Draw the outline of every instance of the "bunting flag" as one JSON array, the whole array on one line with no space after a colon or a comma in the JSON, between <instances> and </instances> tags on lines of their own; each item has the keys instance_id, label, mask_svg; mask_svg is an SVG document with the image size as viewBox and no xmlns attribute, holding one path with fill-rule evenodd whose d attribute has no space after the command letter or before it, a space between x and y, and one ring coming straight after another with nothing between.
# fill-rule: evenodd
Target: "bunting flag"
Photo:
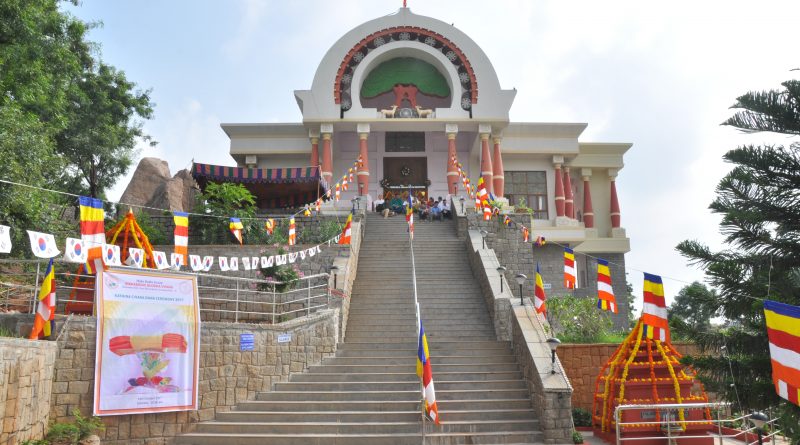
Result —
<instances>
[{"instance_id":1,"label":"bunting flag","mask_svg":"<svg viewBox=\"0 0 800 445\"><path fill-rule=\"evenodd\" d=\"M243 226L239 218L230 217L230 221L229 228L231 232L238 242L242 245L243 243L243 239L242 234Z\"/></svg>"},{"instance_id":2,"label":"bunting flag","mask_svg":"<svg viewBox=\"0 0 800 445\"><path fill-rule=\"evenodd\" d=\"M522 230L523 242L526 243L529 241L529 230L527 227L523 226L522 225L521 232Z\"/></svg>"},{"instance_id":3,"label":"bunting flag","mask_svg":"<svg viewBox=\"0 0 800 445\"><path fill-rule=\"evenodd\" d=\"M480 199L476 194L475 197L475 210L477 211L481 211L482 207Z\"/></svg>"},{"instance_id":4,"label":"bunting flag","mask_svg":"<svg viewBox=\"0 0 800 445\"><path fill-rule=\"evenodd\" d=\"M251 261L250 257L242 257L242 265L244 270L247 271L251 270Z\"/></svg>"},{"instance_id":5,"label":"bunting flag","mask_svg":"<svg viewBox=\"0 0 800 445\"><path fill-rule=\"evenodd\" d=\"M110 244L106 244L103 248L103 255L102 260L105 266L121 266L120 247L116 245Z\"/></svg>"},{"instance_id":6,"label":"bunting flag","mask_svg":"<svg viewBox=\"0 0 800 445\"><path fill-rule=\"evenodd\" d=\"M348 217L342 233L339 240L339 244L344 245L349 245L351 242L351 234L352 212Z\"/></svg>"},{"instance_id":7,"label":"bunting flag","mask_svg":"<svg viewBox=\"0 0 800 445\"><path fill-rule=\"evenodd\" d=\"M87 252L83 245L82 240L74 238L66 238L66 243L64 255L64 259L69 262L76 263L86 263L87 259Z\"/></svg>"},{"instance_id":8,"label":"bunting flag","mask_svg":"<svg viewBox=\"0 0 800 445\"><path fill-rule=\"evenodd\" d=\"M643 323L642 328L642 337L652 339L659 340L663 342L670 342L670 333L668 323L667 311L665 302L663 282L660 276L644 273L644 283L643 290L644 304L641 318Z\"/></svg>"},{"instance_id":9,"label":"bunting flag","mask_svg":"<svg viewBox=\"0 0 800 445\"><path fill-rule=\"evenodd\" d=\"M104 214L103 203L99 199L82 196L79 197L81 238L83 242L83 247L87 249L86 271L88 275L97 273L97 261L103 257L103 248L106 242L104 226Z\"/></svg>"},{"instance_id":10,"label":"bunting flag","mask_svg":"<svg viewBox=\"0 0 800 445\"><path fill-rule=\"evenodd\" d=\"M491 220L492 215L492 211L490 206L486 205L484 206L483 207L483 217L484 221L488 221Z\"/></svg>"},{"instance_id":11,"label":"bunting flag","mask_svg":"<svg viewBox=\"0 0 800 445\"><path fill-rule=\"evenodd\" d=\"M128 251L129 253L127 258L126 263L130 266L141 268L143 264L144 260L144 250L139 248L129 248Z\"/></svg>"},{"instance_id":12,"label":"bunting flag","mask_svg":"<svg viewBox=\"0 0 800 445\"><path fill-rule=\"evenodd\" d=\"M354 171L352 167L348 169L349 181L352 182L353 182L354 176Z\"/></svg>"},{"instance_id":13,"label":"bunting flag","mask_svg":"<svg viewBox=\"0 0 800 445\"><path fill-rule=\"evenodd\" d=\"M265 222L265 228L267 232L269 235L273 235L274 230L275 226L275 222L274 219L267 219Z\"/></svg>"},{"instance_id":14,"label":"bunting flag","mask_svg":"<svg viewBox=\"0 0 800 445\"><path fill-rule=\"evenodd\" d=\"M534 282L533 297L533 305L538 313L543 314L547 309L545 302L547 300L547 296L544 292L544 282L542 279L542 275L539 271L539 263L536 263L536 276Z\"/></svg>"},{"instance_id":15,"label":"bunting flag","mask_svg":"<svg viewBox=\"0 0 800 445\"><path fill-rule=\"evenodd\" d=\"M335 186L335 200L337 203L340 199L341 195L341 185L338 183L336 183Z\"/></svg>"},{"instance_id":16,"label":"bunting flag","mask_svg":"<svg viewBox=\"0 0 800 445\"><path fill-rule=\"evenodd\" d=\"M229 260L229 267L231 271L238 271L239 269L239 264L238 257L230 257Z\"/></svg>"},{"instance_id":17,"label":"bunting flag","mask_svg":"<svg viewBox=\"0 0 800 445\"><path fill-rule=\"evenodd\" d=\"M764 305L765 319L769 342L770 355L772 367L772 376L776 391L778 395L796 405L800 405L800 306L794 306L769 300L765 300Z\"/></svg>"},{"instance_id":18,"label":"bunting flag","mask_svg":"<svg viewBox=\"0 0 800 445\"><path fill-rule=\"evenodd\" d=\"M618 309L614 293L613 292L610 270L608 265L608 261L597 258L598 268L598 275L597 279L598 297L597 307L602 310L607 311L611 311L615 314L618 313Z\"/></svg>"},{"instance_id":19,"label":"bunting flag","mask_svg":"<svg viewBox=\"0 0 800 445\"><path fill-rule=\"evenodd\" d=\"M212 256L204 256L203 261L203 271L206 272L210 271L213 265L214 261L214 257Z\"/></svg>"},{"instance_id":20,"label":"bunting flag","mask_svg":"<svg viewBox=\"0 0 800 445\"><path fill-rule=\"evenodd\" d=\"M291 246L296 244L296 231L295 220L292 216L289 221L289 226L288 245Z\"/></svg>"},{"instance_id":21,"label":"bunting flag","mask_svg":"<svg viewBox=\"0 0 800 445\"><path fill-rule=\"evenodd\" d=\"M318 213L320 212L321 208L321 204L322 200L321 199L317 199L315 203L316 211Z\"/></svg>"},{"instance_id":22,"label":"bunting flag","mask_svg":"<svg viewBox=\"0 0 800 445\"><path fill-rule=\"evenodd\" d=\"M504 224L508 227L513 227L514 223L508 215L504 215L504 221L503 219Z\"/></svg>"},{"instance_id":23,"label":"bunting flag","mask_svg":"<svg viewBox=\"0 0 800 445\"><path fill-rule=\"evenodd\" d=\"M304 207L303 216L307 217L311 216L311 212L309 206L307 205Z\"/></svg>"},{"instance_id":24,"label":"bunting flag","mask_svg":"<svg viewBox=\"0 0 800 445\"><path fill-rule=\"evenodd\" d=\"M537 237L534 243L535 246L540 247L544 246L546 243L546 238L542 236L537 236Z\"/></svg>"},{"instance_id":25,"label":"bunting flag","mask_svg":"<svg viewBox=\"0 0 800 445\"><path fill-rule=\"evenodd\" d=\"M440 423L436 401L429 350L425 332L418 315L419 330L418 337L418 350L416 371L418 376L422 379L422 394L425 404L424 409L427 416L437 425Z\"/></svg>"},{"instance_id":26,"label":"bunting flag","mask_svg":"<svg viewBox=\"0 0 800 445\"><path fill-rule=\"evenodd\" d=\"M0 253L11 253L12 244L10 236L10 226L0 225Z\"/></svg>"},{"instance_id":27,"label":"bunting flag","mask_svg":"<svg viewBox=\"0 0 800 445\"><path fill-rule=\"evenodd\" d=\"M574 252L571 248L565 247L564 250L564 287L567 289L576 289L576 276L575 257Z\"/></svg>"},{"instance_id":28,"label":"bunting flag","mask_svg":"<svg viewBox=\"0 0 800 445\"><path fill-rule=\"evenodd\" d=\"M28 232L32 253L37 257L47 259L53 258L61 253L58 249L53 235L28 230Z\"/></svg>"},{"instance_id":29,"label":"bunting flag","mask_svg":"<svg viewBox=\"0 0 800 445\"><path fill-rule=\"evenodd\" d=\"M46 272L39 292L37 310L35 315L34 324L29 339L34 340L43 337L48 337L54 332L54 322L56 306L56 287L53 258L50 258Z\"/></svg>"},{"instance_id":30,"label":"bunting flag","mask_svg":"<svg viewBox=\"0 0 800 445\"><path fill-rule=\"evenodd\" d=\"M347 175L344 175L341 180L342 188L343 191L347 191L349 187L348 186L348 182Z\"/></svg>"},{"instance_id":31,"label":"bunting flag","mask_svg":"<svg viewBox=\"0 0 800 445\"><path fill-rule=\"evenodd\" d=\"M483 177L481 177L478 182L476 198L480 201L482 207L487 207L489 200L489 196L487 191L485 187L485 183Z\"/></svg>"},{"instance_id":32,"label":"bunting flag","mask_svg":"<svg viewBox=\"0 0 800 445\"><path fill-rule=\"evenodd\" d=\"M175 270L180 270L181 266L185 266L186 264L184 261L184 256L178 253L172 253L170 257L170 267Z\"/></svg>"},{"instance_id":33,"label":"bunting flag","mask_svg":"<svg viewBox=\"0 0 800 445\"><path fill-rule=\"evenodd\" d=\"M218 257L218 261L219 265L221 271L229 271L230 269L227 257Z\"/></svg>"},{"instance_id":34,"label":"bunting flag","mask_svg":"<svg viewBox=\"0 0 800 445\"><path fill-rule=\"evenodd\" d=\"M198 255L190 255L190 266L192 270L192 271L197 272L202 270L203 268L203 263L201 257Z\"/></svg>"},{"instance_id":35,"label":"bunting flag","mask_svg":"<svg viewBox=\"0 0 800 445\"><path fill-rule=\"evenodd\" d=\"M406 219L408 226L408 230L410 239L413 240L414 231L414 227L413 208L411 199L411 195L409 192L408 200L406 208Z\"/></svg>"},{"instance_id":36,"label":"bunting flag","mask_svg":"<svg viewBox=\"0 0 800 445\"><path fill-rule=\"evenodd\" d=\"M183 256L185 265L188 261L188 213L184 212L173 212L174 226L175 224L174 235L174 252Z\"/></svg>"},{"instance_id":37,"label":"bunting flag","mask_svg":"<svg viewBox=\"0 0 800 445\"><path fill-rule=\"evenodd\" d=\"M163 270L169 267L169 264L166 258L165 252L161 251L153 251L155 265L157 270Z\"/></svg>"}]
</instances>

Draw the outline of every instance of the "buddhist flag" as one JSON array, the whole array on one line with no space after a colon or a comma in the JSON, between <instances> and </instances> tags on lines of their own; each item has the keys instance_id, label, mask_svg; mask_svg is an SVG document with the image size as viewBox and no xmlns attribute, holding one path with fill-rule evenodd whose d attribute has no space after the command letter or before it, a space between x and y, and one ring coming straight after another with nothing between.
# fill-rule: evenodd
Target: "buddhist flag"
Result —
<instances>
[{"instance_id":1,"label":"buddhist flag","mask_svg":"<svg viewBox=\"0 0 800 445\"><path fill-rule=\"evenodd\" d=\"M28 230L27 233L28 233L32 252L37 258L51 259L61 253L58 249L53 235Z\"/></svg>"},{"instance_id":2,"label":"buddhist flag","mask_svg":"<svg viewBox=\"0 0 800 445\"><path fill-rule=\"evenodd\" d=\"M521 231L522 229L523 242L526 243L529 241L529 230L527 227L523 226L522 227Z\"/></svg>"},{"instance_id":3,"label":"buddhist flag","mask_svg":"<svg viewBox=\"0 0 800 445\"><path fill-rule=\"evenodd\" d=\"M414 231L414 227L413 208L411 199L411 195L409 192L408 201L406 207L406 220L408 224L408 229L409 235L411 240L413 240Z\"/></svg>"},{"instance_id":4,"label":"buddhist flag","mask_svg":"<svg viewBox=\"0 0 800 445\"><path fill-rule=\"evenodd\" d=\"M307 205L304 207L303 216L307 217L311 216L311 212L309 206Z\"/></svg>"},{"instance_id":5,"label":"buddhist flag","mask_svg":"<svg viewBox=\"0 0 800 445\"><path fill-rule=\"evenodd\" d=\"M597 307L602 310L607 311L611 311L616 314L618 311L616 300L613 291L610 270L608 265L608 261L598 258L598 276L597 280L598 292L598 298Z\"/></svg>"},{"instance_id":6,"label":"buddhist flag","mask_svg":"<svg viewBox=\"0 0 800 445\"><path fill-rule=\"evenodd\" d=\"M87 251L87 255L86 270L88 274L96 274L96 260L103 258L103 248L106 242L104 226L104 213L103 204L101 200L89 197L79 196L81 238L83 242L83 246Z\"/></svg>"},{"instance_id":7,"label":"buddhist flag","mask_svg":"<svg viewBox=\"0 0 800 445\"><path fill-rule=\"evenodd\" d=\"M37 310L35 315L34 324L29 339L34 340L40 338L40 336L49 337L52 333L54 329L54 323L56 304L56 288L53 259L51 257L39 292Z\"/></svg>"},{"instance_id":8,"label":"buddhist flag","mask_svg":"<svg viewBox=\"0 0 800 445\"><path fill-rule=\"evenodd\" d=\"M418 341L417 374L422 380L422 395L425 403L424 407L425 413L435 424L439 424L438 408L436 402L434 383L432 379L432 373L429 350L426 335L420 319L419 324Z\"/></svg>"},{"instance_id":9,"label":"buddhist flag","mask_svg":"<svg viewBox=\"0 0 800 445\"><path fill-rule=\"evenodd\" d=\"M337 203L340 199L341 193L341 187L340 183L337 182L335 185L335 200Z\"/></svg>"},{"instance_id":10,"label":"buddhist flag","mask_svg":"<svg viewBox=\"0 0 800 445\"><path fill-rule=\"evenodd\" d=\"M504 215L504 224L508 227L513 227L514 222L511 219L508 215Z\"/></svg>"},{"instance_id":11,"label":"buddhist flag","mask_svg":"<svg viewBox=\"0 0 800 445\"><path fill-rule=\"evenodd\" d=\"M576 276L575 257L574 252L571 248L565 247L564 252L564 287L567 289L575 289L576 285Z\"/></svg>"},{"instance_id":12,"label":"buddhist flag","mask_svg":"<svg viewBox=\"0 0 800 445\"><path fill-rule=\"evenodd\" d=\"M12 244L10 236L10 226L0 225L0 253L11 253Z\"/></svg>"},{"instance_id":13,"label":"buddhist flag","mask_svg":"<svg viewBox=\"0 0 800 445\"><path fill-rule=\"evenodd\" d=\"M275 222L274 219L267 219L265 222L265 228L267 232L269 235L273 235L274 230L275 226Z\"/></svg>"},{"instance_id":14,"label":"buddhist flag","mask_svg":"<svg viewBox=\"0 0 800 445\"><path fill-rule=\"evenodd\" d=\"M772 365L772 377L778 395L796 405L800 405L800 307L772 301L766 299L764 306L766 324L769 341L770 356Z\"/></svg>"},{"instance_id":15,"label":"buddhist flag","mask_svg":"<svg viewBox=\"0 0 800 445\"><path fill-rule=\"evenodd\" d=\"M535 309L537 313L546 313L546 297L543 280L540 272L540 268L539 263L537 263L535 275L534 303Z\"/></svg>"},{"instance_id":16,"label":"buddhist flag","mask_svg":"<svg viewBox=\"0 0 800 445\"><path fill-rule=\"evenodd\" d=\"M644 273L644 281L643 292L644 304L641 318L642 322L642 337L666 342L670 342L670 333L668 324L667 311L665 302L663 282L660 276Z\"/></svg>"},{"instance_id":17,"label":"buddhist flag","mask_svg":"<svg viewBox=\"0 0 800 445\"><path fill-rule=\"evenodd\" d=\"M292 216L289 221L289 226L288 245L292 246L296 244L296 229L295 220Z\"/></svg>"},{"instance_id":18,"label":"buddhist flag","mask_svg":"<svg viewBox=\"0 0 800 445\"><path fill-rule=\"evenodd\" d=\"M188 261L188 213L182 212L173 212L174 226L175 224L174 235L174 252L183 256L185 265Z\"/></svg>"},{"instance_id":19,"label":"buddhist flag","mask_svg":"<svg viewBox=\"0 0 800 445\"><path fill-rule=\"evenodd\" d=\"M544 246L546 243L546 238L542 236L537 236L537 237L534 243L535 246L540 247Z\"/></svg>"},{"instance_id":20,"label":"buddhist flag","mask_svg":"<svg viewBox=\"0 0 800 445\"><path fill-rule=\"evenodd\" d=\"M349 181L352 182L353 182L354 176L354 172L353 168L349 168L348 171L349 177Z\"/></svg>"},{"instance_id":21,"label":"buddhist flag","mask_svg":"<svg viewBox=\"0 0 800 445\"><path fill-rule=\"evenodd\" d=\"M348 217L342 233L339 240L339 244L344 245L349 245L351 242L351 234L352 212Z\"/></svg>"},{"instance_id":22,"label":"buddhist flag","mask_svg":"<svg viewBox=\"0 0 800 445\"><path fill-rule=\"evenodd\" d=\"M243 226L239 218L230 217L229 229L233 235L242 246L243 240L242 234Z\"/></svg>"},{"instance_id":23,"label":"buddhist flag","mask_svg":"<svg viewBox=\"0 0 800 445\"><path fill-rule=\"evenodd\" d=\"M316 211L318 213L320 212L321 208L321 204L322 200L321 199L317 199L315 203Z\"/></svg>"}]
</instances>

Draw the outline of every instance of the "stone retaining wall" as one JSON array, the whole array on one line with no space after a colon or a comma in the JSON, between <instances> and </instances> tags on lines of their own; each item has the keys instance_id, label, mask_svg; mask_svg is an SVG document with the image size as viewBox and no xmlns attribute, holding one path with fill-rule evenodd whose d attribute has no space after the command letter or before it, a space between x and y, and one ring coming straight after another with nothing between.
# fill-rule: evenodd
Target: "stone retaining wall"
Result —
<instances>
[{"instance_id":1,"label":"stone retaining wall","mask_svg":"<svg viewBox=\"0 0 800 445\"><path fill-rule=\"evenodd\" d=\"M57 347L53 342L34 342L23 339L9 338L0 338L0 444L15 445L28 440L41 438L46 432L50 417L49 409L51 400L51 390Z\"/></svg>"}]
</instances>

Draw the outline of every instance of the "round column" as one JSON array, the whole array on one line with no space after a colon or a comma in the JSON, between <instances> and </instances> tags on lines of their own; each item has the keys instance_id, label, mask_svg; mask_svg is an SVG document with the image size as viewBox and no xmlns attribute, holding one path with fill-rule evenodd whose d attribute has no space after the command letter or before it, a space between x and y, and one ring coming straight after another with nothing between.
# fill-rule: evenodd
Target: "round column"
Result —
<instances>
[{"instance_id":1,"label":"round column","mask_svg":"<svg viewBox=\"0 0 800 445\"><path fill-rule=\"evenodd\" d=\"M564 181L565 203L565 216L572 219L575 219L575 214L573 194L571 183L570 171L569 167L565 166L564 171Z\"/></svg>"},{"instance_id":2,"label":"round column","mask_svg":"<svg viewBox=\"0 0 800 445\"><path fill-rule=\"evenodd\" d=\"M368 189L370 173L369 170L368 147L368 137L369 133L359 133L359 139L360 155L362 162L362 166L358 168L357 177L358 175L358 184L359 188L358 192L359 196L363 196L369 194L369 187Z\"/></svg>"},{"instance_id":3,"label":"round column","mask_svg":"<svg viewBox=\"0 0 800 445\"><path fill-rule=\"evenodd\" d=\"M322 152L322 165L321 172L322 176L326 181L331 188L333 185L332 179L333 177L332 154L331 141L331 133L323 133L322 136L323 143Z\"/></svg>"},{"instance_id":4,"label":"round column","mask_svg":"<svg viewBox=\"0 0 800 445\"><path fill-rule=\"evenodd\" d=\"M583 206L583 220L586 228L594 228L594 216L592 202L591 198L590 183L590 176L584 174L583 179L583 195L584 199Z\"/></svg>"},{"instance_id":5,"label":"round column","mask_svg":"<svg viewBox=\"0 0 800 445\"><path fill-rule=\"evenodd\" d=\"M458 182L459 180L457 167L453 163L453 159L456 155L456 133L447 133L448 145L447 167L446 172L446 178L448 185L448 193L451 195L456 195L458 191Z\"/></svg>"},{"instance_id":6,"label":"round column","mask_svg":"<svg viewBox=\"0 0 800 445\"><path fill-rule=\"evenodd\" d=\"M560 163L555 163L555 198L556 216L561 217L565 216L565 200L563 182L562 172Z\"/></svg>"},{"instance_id":7,"label":"round column","mask_svg":"<svg viewBox=\"0 0 800 445\"><path fill-rule=\"evenodd\" d=\"M615 184L615 181L617 173L616 170L609 170L610 188L610 215L612 228L621 228L621 215L617 192Z\"/></svg>"},{"instance_id":8,"label":"round column","mask_svg":"<svg viewBox=\"0 0 800 445\"><path fill-rule=\"evenodd\" d=\"M499 137L494 137L493 140L494 145L493 162L493 180L494 192L497 197L504 197L504 169L502 159L500 144L502 139Z\"/></svg>"},{"instance_id":9,"label":"round column","mask_svg":"<svg viewBox=\"0 0 800 445\"><path fill-rule=\"evenodd\" d=\"M315 167L319 166L319 137L311 137L311 143L310 166Z\"/></svg>"},{"instance_id":10,"label":"round column","mask_svg":"<svg viewBox=\"0 0 800 445\"><path fill-rule=\"evenodd\" d=\"M480 133L481 143L481 176L484 181L484 185L488 193L494 194L493 181L493 172L491 156L489 148L489 133Z\"/></svg>"}]
</instances>

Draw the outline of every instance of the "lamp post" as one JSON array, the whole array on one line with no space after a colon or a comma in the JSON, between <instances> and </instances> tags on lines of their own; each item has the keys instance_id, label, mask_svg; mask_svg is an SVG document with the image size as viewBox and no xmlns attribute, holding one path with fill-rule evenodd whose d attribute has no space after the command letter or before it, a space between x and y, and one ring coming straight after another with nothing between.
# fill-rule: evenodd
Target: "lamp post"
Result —
<instances>
[{"instance_id":1,"label":"lamp post","mask_svg":"<svg viewBox=\"0 0 800 445\"><path fill-rule=\"evenodd\" d=\"M483 246L483 250L487 249L486 248L486 236L488 235L488 231L481 229L480 232L481 237L482 235Z\"/></svg>"},{"instance_id":2,"label":"lamp post","mask_svg":"<svg viewBox=\"0 0 800 445\"><path fill-rule=\"evenodd\" d=\"M758 445L763 445L762 430L765 425L769 420L767 416L762 412L756 412L751 414L750 419L751 422L754 426L756 430L758 438Z\"/></svg>"},{"instance_id":3,"label":"lamp post","mask_svg":"<svg viewBox=\"0 0 800 445\"><path fill-rule=\"evenodd\" d=\"M352 206L351 211L353 213L355 213L358 200L359 199L355 197L351 199Z\"/></svg>"},{"instance_id":4,"label":"lamp post","mask_svg":"<svg viewBox=\"0 0 800 445\"><path fill-rule=\"evenodd\" d=\"M524 306L523 291L523 284L527 278L527 276L523 274L520 273L515 276L515 279L519 285L520 301L521 306Z\"/></svg>"},{"instance_id":5,"label":"lamp post","mask_svg":"<svg viewBox=\"0 0 800 445\"><path fill-rule=\"evenodd\" d=\"M337 285L338 283L337 282L339 267L335 265L333 265L332 267L331 265L330 271L334 276L334 288L335 290L338 286Z\"/></svg>"},{"instance_id":6,"label":"lamp post","mask_svg":"<svg viewBox=\"0 0 800 445\"><path fill-rule=\"evenodd\" d=\"M500 283L500 292L503 293L503 278L504 272L508 269L504 266L500 266L496 269L499 275Z\"/></svg>"},{"instance_id":7,"label":"lamp post","mask_svg":"<svg viewBox=\"0 0 800 445\"><path fill-rule=\"evenodd\" d=\"M547 343L551 351L551 375L556 373L555 367L556 351L561 342L558 338L552 337L546 340Z\"/></svg>"},{"instance_id":8,"label":"lamp post","mask_svg":"<svg viewBox=\"0 0 800 445\"><path fill-rule=\"evenodd\" d=\"M464 213L464 205L465 199L462 195L459 199L461 204L461 211L463 215Z\"/></svg>"}]
</instances>

